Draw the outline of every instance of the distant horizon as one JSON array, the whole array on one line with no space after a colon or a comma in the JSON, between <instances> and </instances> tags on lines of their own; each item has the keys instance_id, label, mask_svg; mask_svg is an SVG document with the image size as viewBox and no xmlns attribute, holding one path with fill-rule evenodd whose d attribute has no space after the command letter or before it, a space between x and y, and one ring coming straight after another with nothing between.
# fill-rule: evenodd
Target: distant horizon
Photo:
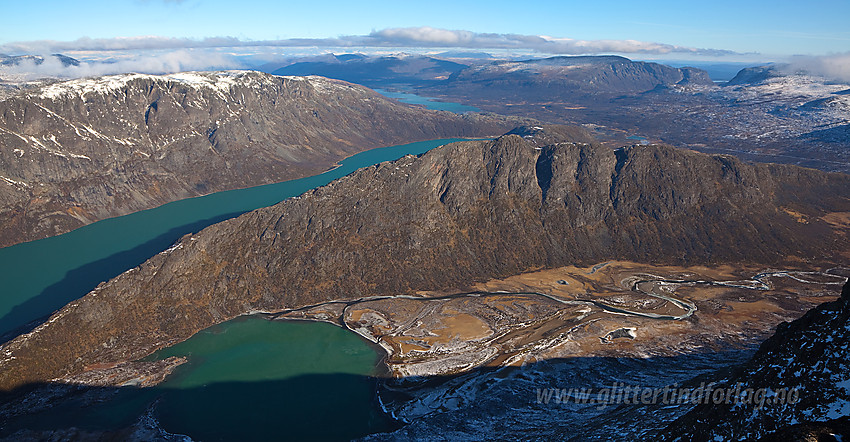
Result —
<instances>
[{"instance_id":1,"label":"distant horizon","mask_svg":"<svg viewBox=\"0 0 850 442\"><path fill-rule=\"evenodd\" d=\"M278 40L254 40L231 37L181 38L150 36L99 38L82 37L74 40L44 40L0 42L0 53L11 56L63 54L83 60L101 60L162 51L206 51L233 56L277 57L281 58L311 55L360 53L366 55L396 54L405 53L434 55L448 52L485 53L497 58L571 56L594 56L615 55L637 60L690 60L704 62L761 63L781 63L803 56L834 57L845 53L835 52L820 54L773 54L758 52L739 52L725 49L688 47L658 42L631 40L585 40L535 35L497 34L490 33L482 34L426 27L416 28L397 28L374 31L368 35L353 35L313 39L297 38Z\"/></svg>"},{"instance_id":2,"label":"distant horizon","mask_svg":"<svg viewBox=\"0 0 850 442\"><path fill-rule=\"evenodd\" d=\"M561 42L580 42L586 53L598 53L598 45L621 45L657 53L680 49L735 54L756 54L773 58L827 55L850 51L850 32L845 23L850 14L850 2L835 0L815 0L808 2L755 0L747 2L720 0L708 4L661 0L642 2L613 0L600 4L550 0L526 2L521 5L508 0L461 2L438 0L422 4L376 0L365 4L333 0L308 3L276 2L265 0L242 0L237 7L223 0L83 0L76 2L60 2L53 0L36 0L31 2L7 2L3 9L8 18L0 34L0 53L11 44L25 42L125 42L153 38L162 40L255 43L281 42L311 46L329 41L358 42L405 42L424 47L449 47L451 42L461 43L454 47L485 47L488 42L515 44L537 47L540 38Z\"/></svg>"},{"instance_id":3,"label":"distant horizon","mask_svg":"<svg viewBox=\"0 0 850 442\"><path fill-rule=\"evenodd\" d=\"M644 2L614 0L601 4L549 0L518 3L505 0L492 0L485 3L436 0L424 4L381 0L360 4L335 0L307 3L274 2L266 0L244 0L236 7L223 0L83 0L79 2L36 0L32 2L7 2L3 11L9 18L0 32L0 54L21 55L65 54L88 63L78 71L91 76L104 71L103 66L87 65L108 63L146 72L245 68L247 59L254 64L293 56L338 53L382 54L399 52L430 53L449 51L480 51L507 58L570 55L620 55L634 60L663 62L669 60L697 63L798 63L837 79L850 79L850 30L845 23L850 14L850 1L816 0L807 3L760 0L746 2L719 0L709 4L659 0ZM60 72L57 67L38 68L46 72Z\"/></svg>"},{"instance_id":4,"label":"distant horizon","mask_svg":"<svg viewBox=\"0 0 850 442\"><path fill-rule=\"evenodd\" d=\"M38 64L32 61L27 61L18 66L6 67L0 66L0 79L6 74L24 74L26 81L41 78L77 78L135 73L161 75L190 71L249 70L271 72L270 66L283 66L289 63L320 58L326 56L359 55L370 57L401 56L408 55L460 61L477 58L484 60L513 60L517 61L558 57L603 57L608 56L623 57L635 62L645 62L662 64L677 68L692 67L705 70L716 83L731 80L742 68L771 65L788 65L784 62L764 61L743 61L731 60L646 57L639 54L549 54L476 50L444 48L440 51L429 48L381 48L375 51L364 48L334 48L337 50L300 51L254 54L241 50L230 54L233 58L218 65L206 65L186 66L180 63L174 64L167 60L175 54L160 50L140 51L109 51L103 52L73 51L44 54L19 54L47 57L44 63ZM51 59L48 55L59 55L73 58L81 62L81 66L63 66L58 59ZM221 52L211 55L208 50L200 50L193 58L201 60L207 57L214 59L220 58Z\"/></svg>"},{"instance_id":5,"label":"distant horizon","mask_svg":"<svg viewBox=\"0 0 850 442\"><path fill-rule=\"evenodd\" d=\"M714 82L721 82L731 80L739 70L748 67L768 65L775 62L757 62L714 60L697 60L656 58L635 56L627 57L621 54L559 55L532 53L502 53L498 51L448 50L437 51L428 49L405 48L399 51L385 50L378 51L342 50L303 54L277 54L267 59L252 59L251 55L242 54L241 59L237 54L233 54L237 65L203 66L185 67L181 65L171 66L155 61L151 68L144 67L147 63L127 53L115 58L116 52L105 58L99 53L84 52L81 57L74 51L49 54L20 54L42 56L59 55L73 58L81 62L81 66L64 66L56 59L47 58L46 62L40 64L30 61L18 66L8 67L0 67L0 78L11 73L25 75L18 81L52 77L61 78L75 78L132 73L140 73L157 75L188 71L245 70L257 70L271 73L275 68L270 67L326 56L359 55L370 57L399 56L405 55L431 57L462 62L466 59L495 60L526 60L556 57L612 56L623 57L636 62L651 62L677 67L692 67L706 70ZM144 51L133 51L135 55L144 57Z\"/></svg>"},{"instance_id":6,"label":"distant horizon","mask_svg":"<svg viewBox=\"0 0 850 442\"><path fill-rule=\"evenodd\" d=\"M375 56L405 54L435 56L453 52L486 54L497 59L525 59L561 56L620 56L633 60L683 66L725 65L730 66L755 66L771 64L793 64L819 75L842 81L850 81L850 53L816 56L771 56L755 53L740 53L724 50L690 48L636 41L580 41L519 35L475 34L426 28L418 28L378 31L366 36L311 40L255 41L229 38L195 39L150 37L99 39L81 39L69 42L41 41L0 44L0 54L12 56L61 54L83 61L83 66L70 68L56 64L35 65L31 63L12 68L0 67L0 74L26 74L72 78L128 72L155 73L170 73L195 70L254 69L264 64L293 58L328 55L359 54ZM458 45L438 41L426 46L427 33L442 34L442 38L451 41L457 33L462 35ZM596 48L584 52L582 48Z\"/></svg>"}]
</instances>

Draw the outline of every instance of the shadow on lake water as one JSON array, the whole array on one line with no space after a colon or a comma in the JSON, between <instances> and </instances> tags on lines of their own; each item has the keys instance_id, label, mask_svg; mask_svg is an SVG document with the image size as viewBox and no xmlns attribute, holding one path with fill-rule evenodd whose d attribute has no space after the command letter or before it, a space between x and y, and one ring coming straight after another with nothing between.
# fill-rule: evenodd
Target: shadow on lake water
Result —
<instances>
[{"instance_id":1,"label":"shadow on lake water","mask_svg":"<svg viewBox=\"0 0 850 442\"><path fill-rule=\"evenodd\" d=\"M62 280L45 288L41 293L12 308L10 312L0 319L0 345L22 334L30 331L45 321L52 312L60 308L96 287L99 283L107 281L119 275L125 271L141 264L151 257L166 249L184 235L197 232L208 226L237 216L245 212L238 212L218 216L175 227L151 240L135 247L89 263L68 271ZM22 318L39 318L25 324L21 324Z\"/></svg>"},{"instance_id":2,"label":"shadow on lake water","mask_svg":"<svg viewBox=\"0 0 850 442\"><path fill-rule=\"evenodd\" d=\"M29 385L1 399L6 405L27 395L51 395L48 408L19 416L0 415L0 437L21 437L23 433L13 436L20 431L59 431L75 428L84 432L104 433L109 438L121 439L129 435L128 429L150 411L166 432L190 435L194 440L215 441L309 440L341 441L398 428L398 424L380 411L375 393L376 378L344 374L303 375L290 379L261 382L230 382L189 389L170 389L164 388L51 386L46 384Z\"/></svg>"},{"instance_id":3,"label":"shadow on lake water","mask_svg":"<svg viewBox=\"0 0 850 442\"><path fill-rule=\"evenodd\" d=\"M693 376L709 374L747 359L752 353L751 349L648 358L581 357L537 362L518 368L480 368L461 375L420 377L386 381L369 376L345 374L310 374L282 380L253 382L225 382L185 389L120 387L88 387L40 384L30 385L0 397L0 437L8 437L22 430L41 431L74 428L121 438L144 415L154 416L164 431L188 435L197 440L348 440L376 433L375 440L419 439L435 436L481 438L497 433L508 439L516 437L580 440L587 436L608 434L632 426L661 430L690 408L660 404L599 406L595 404L540 403L539 390L550 388L606 388L615 382L656 388L674 384L686 387ZM9 412L33 396L50 397L47 407L15 416ZM381 410L381 401L391 410L427 410L407 424L393 419Z\"/></svg>"}]
</instances>

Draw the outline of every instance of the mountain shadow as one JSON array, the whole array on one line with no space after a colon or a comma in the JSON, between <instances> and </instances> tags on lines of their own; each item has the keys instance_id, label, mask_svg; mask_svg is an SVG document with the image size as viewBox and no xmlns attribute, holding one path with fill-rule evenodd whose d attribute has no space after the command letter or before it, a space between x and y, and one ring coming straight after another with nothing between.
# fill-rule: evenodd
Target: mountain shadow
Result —
<instances>
[{"instance_id":1,"label":"mountain shadow","mask_svg":"<svg viewBox=\"0 0 850 442\"><path fill-rule=\"evenodd\" d=\"M637 359L579 357L533 363L521 368L481 368L461 375L408 378L395 380L345 374L315 374L274 381L217 383L195 388L177 389L162 386L146 388L128 387L93 387L63 384L31 384L0 396L0 440L38 440L47 437L111 440L144 439L169 440L185 434L195 440L213 441L236 440L319 440L336 441L360 438L383 440L443 438L482 439L494 435L505 438L539 439L562 436L567 428L577 437L606 432L611 419L605 419L616 406L599 402L613 382L661 388L746 358L751 352L743 349L723 352ZM661 404L636 405L619 412L619 428L630 422L639 422L646 428L662 427L688 410ZM550 389L591 388L590 401L575 401L559 396L544 397ZM398 417L398 421L382 410L382 406ZM601 420L603 427L594 428Z\"/></svg>"},{"instance_id":2,"label":"mountain shadow","mask_svg":"<svg viewBox=\"0 0 850 442\"><path fill-rule=\"evenodd\" d=\"M242 211L201 220L173 228L151 240L138 246L86 264L69 271L62 280L46 288L36 296L15 307L0 319L0 344L7 342L15 337L30 331L42 323L56 310L89 292L100 283L110 280L128 269L132 269L168 247L186 234L197 232L211 225L240 215Z\"/></svg>"}]
</instances>

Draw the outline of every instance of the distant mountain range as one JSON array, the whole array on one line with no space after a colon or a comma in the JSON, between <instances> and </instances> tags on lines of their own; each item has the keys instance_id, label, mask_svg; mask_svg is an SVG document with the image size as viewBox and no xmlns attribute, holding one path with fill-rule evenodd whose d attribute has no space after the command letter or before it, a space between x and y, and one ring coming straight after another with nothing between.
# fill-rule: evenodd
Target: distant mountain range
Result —
<instances>
[{"instance_id":1,"label":"distant mountain range","mask_svg":"<svg viewBox=\"0 0 850 442\"><path fill-rule=\"evenodd\" d=\"M850 172L850 152L846 149L850 116L850 85L800 73L787 73L775 66L742 69L727 85L714 85L704 71L689 68L673 69L662 65L627 63L616 59L600 58L581 67L573 67L574 61L555 58L542 61L496 63L471 67L456 74L446 82L420 88L420 93L475 106L482 109L503 114L529 116L545 121L586 125L598 137L614 146L625 144L632 135L712 153L730 153L747 160L791 163L828 170Z\"/></svg>"},{"instance_id":2,"label":"distant mountain range","mask_svg":"<svg viewBox=\"0 0 850 442\"><path fill-rule=\"evenodd\" d=\"M30 61L37 65L42 65L45 61L45 57L38 55L25 55L11 56L4 54L0 54L0 65L5 66L17 66L26 61ZM48 57L50 57L62 63L63 66L79 66L81 61L61 54L53 54Z\"/></svg>"},{"instance_id":3,"label":"distant mountain range","mask_svg":"<svg viewBox=\"0 0 850 442\"><path fill-rule=\"evenodd\" d=\"M449 58L414 56L388 56L378 57L339 55L291 62L275 72L326 75L371 86L410 91L426 96L457 102L500 114L530 117L547 122L586 125L596 137L612 146L630 144L629 135L713 153L730 153L747 160L790 163L833 171L850 172L850 152L845 148L850 139L847 122L850 118L849 85L799 72L787 72L777 65L743 68L727 83L715 84L706 71L691 67L674 68L660 63L638 62L615 56L579 56L518 60L490 60L479 58Z\"/></svg>"},{"instance_id":4,"label":"distant mountain range","mask_svg":"<svg viewBox=\"0 0 850 442\"><path fill-rule=\"evenodd\" d=\"M460 58L456 61L444 58L412 55L375 57L358 54L314 56L276 69L271 72L278 75L317 75L341 79L374 87L399 84L417 87L432 86L449 92L452 87L473 82L482 90L492 90L494 94L510 93L520 97L532 91L534 100L542 92L534 85L545 80L550 95L567 92L576 93L607 93L642 92L658 86L683 82L711 83L704 71L692 68L679 69L654 63L634 62L623 57L612 56L558 57L512 61L492 61L479 57ZM533 85L534 90L523 89ZM459 54L448 54L453 57Z\"/></svg>"},{"instance_id":5,"label":"distant mountain range","mask_svg":"<svg viewBox=\"0 0 850 442\"><path fill-rule=\"evenodd\" d=\"M313 57L271 70L272 75L316 75L348 81L372 87L377 87L400 83L423 84L444 80L468 66L443 59L419 56L397 56L375 57L358 54L336 55L330 54L325 56Z\"/></svg>"},{"instance_id":6,"label":"distant mountain range","mask_svg":"<svg viewBox=\"0 0 850 442\"><path fill-rule=\"evenodd\" d=\"M554 100L577 99L599 95L614 95L645 92L660 86L687 85L706 85L713 84L705 71L693 68L674 68L656 63L636 62L618 56L589 56L585 57L557 57L519 61L508 61L470 67L456 73L444 84L435 88L448 95L474 96L481 100L502 100L510 103L520 100L531 102L546 102Z\"/></svg>"}]
</instances>

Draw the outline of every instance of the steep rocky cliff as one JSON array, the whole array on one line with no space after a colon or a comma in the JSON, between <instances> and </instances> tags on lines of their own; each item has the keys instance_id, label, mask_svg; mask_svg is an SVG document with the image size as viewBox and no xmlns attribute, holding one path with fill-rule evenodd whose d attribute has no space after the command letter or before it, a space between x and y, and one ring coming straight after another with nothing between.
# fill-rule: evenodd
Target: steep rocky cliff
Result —
<instances>
[{"instance_id":1,"label":"steep rocky cliff","mask_svg":"<svg viewBox=\"0 0 850 442\"><path fill-rule=\"evenodd\" d=\"M518 124L498 118L456 115L403 106L363 87L318 77L278 77L256 72L184 73L160 76L131 74L62 82L24 91L0 101L0 247L62 233L93 221L157 206L174 200L232 188L240 188L301 177L323 171L342 158L369 148L435 138L496 136Z\"/></svg>"},{"instance_id":2,"label":"steep rocky cliff","mask_svg":"<svg viewBox=\"0 0 850 442\"><path fill-rule=\"evenodd\" d=\"M144 356L157 348L182 340L204 328L251 311L276 311L329 300L466 288L474 282L541 268L616 259L663 263L696 263L750 261L770 264L790 257L823 259L825 250L846 250L847 237L819 218L832 212L850 212L850 176L788 166L746 164L728 156L713 156L662 146L637 146L617 150L563 139L538 146L529 130L490 141L461 142L435 149L420 157L409 157L365 169L301 196L210 227L107 283L56 313L44 325L0 347L0 387L8 389L27 382L51 379Z\"/></svg>"}]
</instances>

